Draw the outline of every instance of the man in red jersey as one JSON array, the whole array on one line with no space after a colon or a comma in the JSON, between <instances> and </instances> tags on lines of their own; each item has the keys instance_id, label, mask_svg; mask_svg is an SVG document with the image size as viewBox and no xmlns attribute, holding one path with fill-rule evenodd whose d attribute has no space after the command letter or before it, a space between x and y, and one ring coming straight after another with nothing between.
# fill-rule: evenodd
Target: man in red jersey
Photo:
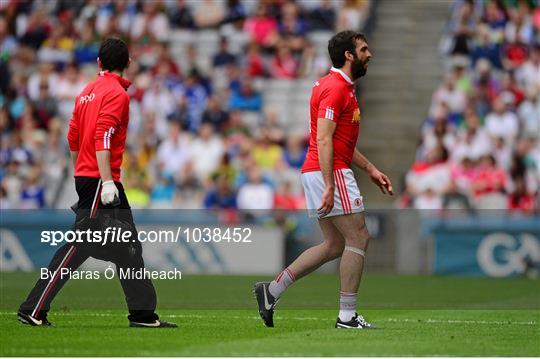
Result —
<instances>
[{"instance_id":1,"label":"man in red jersey","mask_svg":"<svg viewBox=\"0 0 540 359\"><path fill-rule=\"evenodd\" d=\"M314 83L310 104L311 119L309 148L302 170L302 180L310 216L317 216L324 238L324 242L303 252L291 265L284 270L271 282L258 282L254 289L259 308L259 312L266 326L272 327L274 309L282 293L296 280L310 273L326 262L341 257L340 270L341 287L340 292L340 308L335 328L345 328L368 329L373 327L356 313L357 293L363 269L365 252L369 241L369 235L365 223L363 201L350 166L355 165L366 172L383 193L393 194L392 184L387 176L381 172L362 155L356 147L360 121L360 112L354 91L354 81L365 75L371 55L365 36L353 31L344 31L337 34L330 39L328 47L330 57L333 64L329 74Z\"/></svg>"},{"instance_id":2,"label":"man in red jersey","mask_svg":"<svg viewBox=\"0 0 540 359\"><path fill-rule=\"evenodd\" d=\"M113 262L116 266L129 310L130 327L148 327L153 328L176 327L176 324L161 321L155 312L156 304L156 294L151 281L145 277L141 278L132 273L144 273L144 264L141 244L138 239L130 207L120 180L120 168L126 140L129 117L129 96L126 91L131 83L122 77L123 71L129 66L130 60L127 45L120 39L111 38L104 41L99 50L98 65L101 70L96 80L87 85L76 99L72 118L69 125L68 140L75 169L74 174L77 193L79 197L76 210L76 229L91 228L97 231L104 227L103 223L108 223L130 231L131 235L128 242L117 242L107 241L94 243L81 236L84 240L65 244L56 252L47 269L48 276L40 278L19 309L18 318L22 323L34 326L50 326L47 316L52 300L70 277L69 273L76 270L90 256L99 259ZM110 213L115 214L112 223Z\"/></svg>"}]
</instances>

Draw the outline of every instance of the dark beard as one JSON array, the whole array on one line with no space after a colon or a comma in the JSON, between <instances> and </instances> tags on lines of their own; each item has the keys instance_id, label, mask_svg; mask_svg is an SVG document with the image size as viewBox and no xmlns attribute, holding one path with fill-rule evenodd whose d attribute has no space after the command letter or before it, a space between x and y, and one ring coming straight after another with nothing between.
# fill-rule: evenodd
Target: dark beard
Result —
<instances>
[{"instance_id":1,"label":"dark beard","mask_svg":"<svg viewBox=\"0 0 540 359\"><path fill-rule=\"evenodd\" d=\"M355 58L351 65L351 73L353 80L353 81L358 79L366 74L367 70L365 66L366 62L359 60L361 59Z\"/></svg>"}]
</instances>

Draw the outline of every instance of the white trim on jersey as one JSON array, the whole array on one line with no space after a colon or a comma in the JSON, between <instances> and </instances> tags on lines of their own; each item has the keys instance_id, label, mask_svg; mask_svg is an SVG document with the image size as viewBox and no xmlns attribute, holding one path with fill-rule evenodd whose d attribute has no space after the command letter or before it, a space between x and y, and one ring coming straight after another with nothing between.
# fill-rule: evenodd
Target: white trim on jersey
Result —
<instances>
[{"instance_id":1,"label":"white trim on jersey","mask_svg":"<svg viewBox=\"0 0 540 359\"><path fill-rule=\"evenodd\" d=\"M341 70L334 67L331 67L330 71L337 72L350 84L354 84L354 83L347 74L346 74Z\"/></svg>"},{"instance_id":2,"label":"white trim on jersey","mask_svg":"<svg viewBox=\"0 0 540 359\"><path fill-rule=\"evenodd\" d=\"M327 107L326 110L325 114L325 118L332 121L334 120L334 109L331 107Z\"/></svg>"},{"instance_id":3,"label":"white trim on jersey","mask_svg":"<svg viewBox=\"0 0 540 359\"><path fill-rule=\"evenodd\" d=\"M112 135L113 133L114 135L115 129L112 127L110 127L108 131L105 132L103 140L104 140L104 149L110 149L110 139Z\"/></svg>"}]
</instances>

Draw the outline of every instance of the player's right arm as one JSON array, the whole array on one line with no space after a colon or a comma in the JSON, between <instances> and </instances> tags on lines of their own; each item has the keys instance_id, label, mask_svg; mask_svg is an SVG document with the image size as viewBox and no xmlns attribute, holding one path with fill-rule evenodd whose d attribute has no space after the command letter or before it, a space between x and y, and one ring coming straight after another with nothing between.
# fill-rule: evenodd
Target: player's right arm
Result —
<instances>
[{"instance_id":1,"label":"player's right arm","mask_svg":"<svg viewBox=\"0 0 540 359\"><path fill-rule=\"evenodd\" d=\"M79 121L77 113L77 105L78 96L75 101L75 105L69 125L67 137L73 164L75 168L76 164L79 152Z\"/></svg>"},{"instance_id":2,"label":"player's right arm","mask_svg":"<svg viewBox=\"0 0 540 359\"><path fill-rule=\"evenodd\" d=\"M321 206L318 209L318 214L321 218L331 212L334 205L334 193L335 189L333 169L334 154L333 147L333 136L335 131L336 125L334 121L324 118L317 118L317 144L319 164L325 185L325 189L323 193Z\"/></svg>"},{"instance_id":3,"label":"player's right arm","mask_svg":"<svg viewBox=\"0 0 540 359\"><path fill-rule=\"evenodd\" d=\"M112 138L121 122L122 116L129 101L129 97L124 93L118 93L116 94L111 94L104 100L98 115L94 137L96 153L96 157L100 175L102 181L101 200L104 205L111 204L115 198L119 196L119 192L114 183L110 163Z\"/></svg>"},{"instance_id":4,"label":"player's right arm","mask_svg":"<svg viewBox=\"0 0 540 359\"><path fill-rule=\"evenodd\" d=\"M334 159L333 137L337 124L336 122L343 108L343 92L339 89L327 84L321 85L319 99L317 115L317 144L319 164L325 185L325 189L322 198L322 203L318 210L319 217L329 214L334 205L334 196L335 188L333 163Z\"/></svg>"}]
</instances>

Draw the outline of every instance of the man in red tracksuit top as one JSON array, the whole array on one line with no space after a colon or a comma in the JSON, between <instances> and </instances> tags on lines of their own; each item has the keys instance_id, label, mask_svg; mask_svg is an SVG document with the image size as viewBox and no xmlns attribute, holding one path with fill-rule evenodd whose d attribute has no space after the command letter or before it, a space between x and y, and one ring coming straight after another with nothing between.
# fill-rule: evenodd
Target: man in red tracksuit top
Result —
<instances>
[{"instance_id":1,"label":"man in red tracksuit top","mask_svg":"<svg viewBox=\"0 0 540 359\"><path fill-rule=\"evenodd\" d=\"M117 271L130 269L133 273L144 268L141 243L137 239L137 235L130 207L120 180L120 171L127 133L129 118L129 96L126 91L131 83L122 77L122 73L129 65L130 59L127 45L120 39L111 38L104 41L99 50L98 65L101 70L96 80L87 85L76 99L72 118L69 125L68 140L75 169L74 173L77 193L79 197L76 210L76 227L82 223L104 223L106 214L114 213L115 223L123 223L133 232L130 243L67 243L56 252L48 268L49 273L56 273L49 278L38 280L26 300L19 308L18 318L22 323L37 326L50 325L47 316L52 300L70 276L61 276L61 268L67 268L74 272L89 256L115 263ZM120 278L130 314L128 318L132 327L149 327L153 328L176 327L176 324L161 321L155 312L156 304L156 294L150 279Z\"/></svg>"}]
</instances>

